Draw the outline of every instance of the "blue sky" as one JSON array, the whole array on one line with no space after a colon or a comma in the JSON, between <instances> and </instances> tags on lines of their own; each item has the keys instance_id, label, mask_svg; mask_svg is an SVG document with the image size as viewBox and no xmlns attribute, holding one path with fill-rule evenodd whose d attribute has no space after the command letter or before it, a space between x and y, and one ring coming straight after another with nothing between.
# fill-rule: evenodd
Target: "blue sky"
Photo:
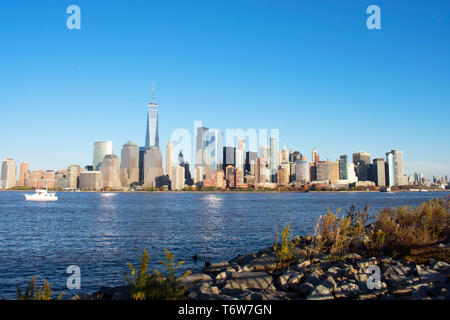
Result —
<instances>
[{"instance_id":1,"label":"blue sky","mask_svg":"<svg viewBox=\"0 0 450 320\"><path fill-rule=\"evenodd\" d=\"M10 157L19 162L29 160L31 169L59 169L73 163L84 165L92 163L93 141L113 140L116 153L120 154L121 145L129 140L144 145L146 105L151 99L152 80L157 81L157 99L160 105L160 139L163 152L173 130L180 128L193 130L193 120L202 120L205 126L221 129L231 128L280 129L280 145L294 148L310 157L312 148L316 147L322 159L334 160L341 154L349 154L362 150L371 153L373 157L382 157L391 149L403 150L406 172L422 171L426 174L450 174L449 122L450 104L450 1L276 1L254 0L226 1L69 1L11 1L2 3L0 10L0 111L0 158ZM71 3L81 7L81 30L66 29L67 8ZM381 7L381 30L368 30L366 9L371 3Z\"/></svg>"}]
</instances>

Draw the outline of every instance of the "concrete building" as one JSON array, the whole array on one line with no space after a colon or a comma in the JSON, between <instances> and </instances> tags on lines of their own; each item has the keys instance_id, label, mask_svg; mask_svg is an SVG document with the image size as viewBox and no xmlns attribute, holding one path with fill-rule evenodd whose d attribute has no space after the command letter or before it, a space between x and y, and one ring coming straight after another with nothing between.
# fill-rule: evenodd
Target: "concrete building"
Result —
<instances>
[{"instance_id":1,"label":"concrete building","mask_svg":"<svg viewBox=\"0 0 450 320\"><path fill-rule=\"evenodd\" d=\"M171 181L172 181L172 177L173 159L173 146L172 141L168 141L166 149L166 175L168 175L170 180Z\"/></svg>"},{"instance_id":2,"label":"concrete building","mask_svg":"<svg viewBox=\"0 0 450 320\"><path fill-rule=\"evenodd\" d=\"M341 155L339 159L339 179L342 180L347 180L348 178L347 168L348 160L348 156L346 155Z\"/></svg>"},{"instance_id":3,"label":"concrete building","mask_svg":"<svg viewBox=\"0 0 450 320\"><path fill-rule=\"evenodd\" d=\"M407 177L403 172L403 151L393 150L386 154L386 182L388 186L400 186L407 185L408 181Z\"/></svg>"},{"instance_id":4,"label":"concrete building","mask_svg":"<svg viewBox=\"0 0 450 320\"><path fill-rule=\"evenodd\" d=\"M62 170L57 170L55 173L55 180L54 185L55 189L65 189L70 187L70 181L68 175L68 171L64 169Z\"/></svg>"},{"instance_id":5,"label":"concrete building","mask_svg":"<svg viewBox=\"0 0 450 320\"><path fill-rule=\"evenodd\" d=\"M341 179L340 178L339 169L339 161L329 161L329 180L331 184L335 184L337 180Z\"/></svg>"},{"instance_id":6,"label":"concrete building","mask_svg":"<svg viewBox=\"0 0 450 320\"><path fill-rule=\"evenodd\" d=\"M79 188L79 177L82 171L81 166L72 164L73 165L69 165L68 170L67 168L69 183L69 188L75 189Z\"/></svg>"},{"instance_id":7,"label":"concrete building","mask_svg":"<svg viewBox=\"0 0 450 320\"><path fill-rule=\"evenodd\" d=\"M227 183L224 177L224 172L221 170L215 170L213 174L213 179L214 187L216 188L220 188L225 189L226 187L226 183Z\"/></svg>"},{"instance_id":8,"label":"concrete building","mask_svg":"<svg viewBox=\"0 0 450 320\"><path fill-rule=\"evenodd\" d=\"M198 166L194 168L194 184L197 185L201 185L201 184L206 177L205 176L205 167L202 166ZM210 179L212 179L211 177Z\"/></svg>"},{"instance_id":9,"label":"concrete building","mask_svg":"<svg viewBox=\"0 0 450 320\"><path fill-rule=\"evenodd\" d=\"M316 149L314 148L312 152L312 162L313 164L317 164L320 160L320 158L318 154Z\"/></svg>"},{"instance_id":10,"label":"concrete building","mask_svg":"<svg viewBox=\"0 0 450 320\"><path fill-rule=\"evenodd\" d=\"M133 183L139 183L139 149L137 145L131 141L130 141L122 146L121 155L121 172L121 177L123 186L128 186Z\"/></svg>"},{"instance_id":11,"label":"concrete building","mask_svg":"<svg viewBox=\"0 0 450 320\"><path fill-rule=\"evenodd\" d=\"M369 153L360 151L362 152L353 153L353 163L356 167L358 164L359 163L363 162L366 164L370 164L371 162L371 156Z\"/></svg>"},{"instance_id":12,"label":"concrete building","mask_svg":"<svg viewBox=\"0 0 450 320\"><path fill-rule=\"evenodd\" d=\"M320 161L316 163L317 173L316 181L329 181L330 179L330 167L329 162L325 161Z\"/></svg>"},{"instance_id":13,"label":"concrete building","mask_svg":"<svg viewBox=\"0 0 450 320\"><path fill-rule=\"evenodd\" d=\"M144 159L144 187L161 187L160 179L164 176L164 171L162 167L162 154L158 147L153 146L146 151Z\"/></svg>"},{"instance_id":14,"label":"concrete building","mask_svg":"<svg viewBox=\"0 0 450 320\"><path fill-rule=\"evenodd\" d=\"M107 154L101 163L100 170L102 174L103 180L103 188L118 189L122 189L122 185L120 177L120 160L116 155L112 154Z\"/></svg>"},{"instance_id":15,"label":"concrete building","mask_svg":"<svg viewBox=\"0 0 450 320\"><path fill-rule=\"evenodd\" d=\"M144 161L146 150L146 148L144 147L139 147L139 184L142 185L144 184L144 172L145 170Z\"/></svg>"},{"instance_id":16,"label":"concrete building","mask_svg":"<svg viewBox=\"0 0 450 320\"><path fill-rule=\"evenodd\" d=\"M106 141L104 142L96 142L94 143L93 164L93 170L95 171L99 171L101 163L106 155L109 154L114 154L113 145L112 141Z\"/></svg>"},{"instance_id":17,"label":"concrete building","mask_svg":"<svg viewBox=\"0 0 450 320\"><path fill-rule=\"evenodd\" d=\"M102 173L99 171L84 171L80 173L79 180L79 185L81 190L92 191L99 191L103 189L103 180Z\"/></svg>"},{"instance_id":18,"label":"concrete building","mask_svg":"<svg viewBox=\"0 0 450 320\"><path fill-rule=\"evenodd\" d=\"M17 184L20 187L25 187L26 182L24 181L27 180L27 174L29 180L29 175L30 171L28 170L29 164L29 163L25 161L21 163L20 166L19 180Z\"/></svg>"},{"instance_id":19,"label":"concrete building","mask_svg":"<svg viewBox=\"0 0 450 320\"><path fill-rule=\"evenodd\" d=\"M172 167L172 172L171 177L172 175L171 186L171 190L180 191L178 190L183 190L185 186L185 168L181 166L175 166L177 167Z\"/></svg>"},{"instance_id":20,"label":"concrete building","mask_svg":"<svg viewBox=\"0 0 450 320\"><path fill-rule=\"evenodd\" d=\"M236 170L237 168L241 169L242 173L244 171L245 157L245 155L244 150L238 149L236 149L235 152L235 166Z\"/></svg>"},{"instance_id":21,"label":"concrete building","mask_svg":"<svg viewBox=\"0 0 450 320\"><path fill-rule=\"evenodd\" d=\"M386 186L386 174L385 176L386 169L385 160L382 158L376 158L378 159L373 159L373 167L375 184L378 186Z\"/></svg>"},{"instance_id":22,"label":"concrete building","mask_svg":"<svg viewBox=\"0 0 450 320\"><path fill-rule=\"evenodd\" d=\"M0 188L7 189L11 188L16 187L17 183L17 166L15 160L7 158L5 158L2 162L1 168L0 179Z\"/></svg>"},{"instance_id":23,"label":"concrete building","mask_svg":"<svg viewBox=\"0 0 450 320\"><path fill-rule=\"evenodd\" d=\"M289 184L289 179L290 175L286 167L283 167L278 170L277 177L278 185L284 186L288 186Z\"/></svg>"},{"instance_id":24,"label":"concrete building","mask_svg":"<svg viewBox=\"0 0 450 320\"><path fill-rule=\"evenodd\" d=\"M230 165L234 167L235 165L235 149L234 147L230 147L226 146L224 147L223 148L223 169L225 172L225 168Z\"/></svg>"},{"instance_id":25,"label":"concrete building","mask_svg":"<svg viewBox=\"0 0 450 320\"><path fill-rule=\"evenodd\" d=\"M309 176L309 168L308 164L306 160L296 160L295 163L295 181L297 182L301 182L305 183L310 181Z\"/></svg>"},{"instance_id":26,"label":"concrete building","mask_svg":"<svg viewBox=\"0 0 450 320\"><path fill-rule=\"evenodd\" d=\"M244 173L254 175L256 171L256 164L257 154L256 152L248 151L246 153L245 165L244 169Z\"/></svg>"},{"instance_id":27,"label":"concrete building","mask_svg":"<svg viewBox=\"0 0 450 320\"><path fill-rule=\"evenodd\" d=\"M259 148L259 157L266 162L270 162L271 155L270 154L270 147L265 145L261 145Z\"/></svg>"}]
</instances>

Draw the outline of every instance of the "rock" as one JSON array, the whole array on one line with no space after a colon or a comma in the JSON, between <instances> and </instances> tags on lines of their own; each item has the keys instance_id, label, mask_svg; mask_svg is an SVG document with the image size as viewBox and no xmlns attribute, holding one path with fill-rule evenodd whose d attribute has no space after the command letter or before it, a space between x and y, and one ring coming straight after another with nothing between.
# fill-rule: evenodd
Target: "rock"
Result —
<instances>
[{"instance_id":1,"label":"rock","mask_svg":"<svg viewBox=\"0 0 450 320\"><path fill-rule=\"evenodd\" d=\"M438 271L444 274L450 274L450 264L447 263L442 261L437 261L435 260L429 263L429 264L432 269L436 271Z\"/></svg>"},{"instance_id":2,"label":"rock","mask_svg":"<svg viewBox=\"0 0 450 320\"><path fill-rule=\"evenodd\" d=\"M247 254L245 255L240 255L237 257L229 261L229 265L232 266L234 265L232 264L236 264L241 266L249 263L257 257L255 254Z\"/></svg>"},{"instance_id":3,"label":"rock","mask_svg":"<svg viewBox=\"0 0 450 320\"><path fill-rule=\"evenodd\" d=\"M363 273L367 272L367 268L371 266L378 265L379 263L378 259L374 257L371 258L357 261L356 262L356 267L358 268L359 272L363 272Z\"/></svg>"},{"instance_id":4,"label":"rock","mask_svg":"<svg viewBox=\"0 0 450 320\"><path fill-rule=\"evenodd\" d=\"M242 271L244 272L239 272L231 273L231 279L226 281L225 285L222 289L242 289L240 290L255 289L262 290L267 288L271 285L273 280L271 275L265 272L248 272Z\"/></svg>"},{"instance_id":5,"label":"rock","mask_svg":"<svg viewBox=\"0 0 450 320\"><path fill-rule=\"evenodd\" d=\"M326 273L329 275L331 275L336 277L343 271L338 267L331 267L330 269L329 267Z\"/></svg>"},{"instance_id":6,"label":"rock","mask_svg":"<svg viewBox=\"0 0 450 320\"><path fill-rule=\"evenodd\" d=\"M204 271L205 273L216 274L221 272L227 269L228 266L229 268L229 263L227 262L220 262L222 263L217 263L211 264L207 267L206 267Z\"/></svg>"},{"instance_id":7,"label":"rock","mask_svg":"<svg viewBox=\"0 0 450 320\"><path fill-rule=\"evenodd\" d=\"M352 282L348 282L348 283L343 284L336 288L335 293L335 298L338 299L354 298L355 297L360 293L360 290L358 285Z\"/></svg>"},{"instance_id":8,"label":"rock","mask_svg":"<svg viewBox=\"0 0 450 320\"><path fill-rule=\"evenodd\" d=\"M320 284L321 284L322 280L325 276L325 274L322 269L316 268L307 276L305 281L306 281L316 286Z\"/></svg>"},{"instance_id":9,"label":"rock","mask_svg":"<svg viewBox=\"0 0 450 320\"><path fill-rule=\"evenodd\" d=\"M201 273L197 273L195 274L191 274L183 278L178 279L179 283L189 288L189 287L202 284L204 282L206 282L210 284L212 283L212 279L209 275Z\"/></svg>"},{"instance_id":10,"label":"rock","mask_svg":"<svg viewBox=\"0 0 450 320\"><path fill-rule=\"evenodd\" d=\"M94 299L107 300L127 300L129 299L129 295L128 286L119 286L117 287L103 287L97 292L92 295L96 298Z\"/></svg>"},{"instance_id":11,"label":"rock","mask_svg":"<svg viewBox=\"0 0 450 320\"><path fill-rule=\"evenodd\" d=\"M399 265L400 266L389 267L383 272L382 273L382 278L391 285L394 285L403 284L407 281L409 277L408 278L409 275L412 271L411 267L407 266Z\"/></svg>"},{"instance_id":12,"label":"rock","mask_svg":"<svg viewBox=\"0 0 450 320\"><path fill-rule=\"evenodd\" d=\"M438 271L430 269L417 265L417 269L418 275L421 281L426 282L440 283L444 283L447 282L447 278L443 275L438 272Z\"/></svg>"},{"instance_id":13,"label":"rock","mask_svg":"<svg viewBox=\"0 0 450 320\"><path fill-rule=\"evenodd\" d=\"M322 285L317 285L307 297L306 299L309 300L330 300L334 299L334 298L329 289Z\"/></svg>"},{"instance_id":14,"label":"rock","mask_svg":"<svg viewBox=\"0 0 450 320\"><path fill-rule=\"evenodd\" d=\"M377 296L375 294L371 293L362 293L364 294L360 294L357 299L360 300L376 300L377 298Z\"/></svg>"},{"instance_id":15,"label":"rock","mask_svg":"<svg viewBox=\"0 0 450 320\"><path fill-rule=\"evenodd\" d=\"M295 268L299 271L302 271L311 265L311 262L308 260L299 260Z\"/></svg>"},{"instance_id":16,"label":"rock","mask_svg":"<svg viewBox=\"0 0 450 320\"><path fill-rule=\"evenodd\" d=\"M304 283L300 285L297 287L297 291L301 296L305 296L309 295L310 291L311 292L313 288L314 290L314 285L308 282L304 282Z\"/></svg>"},{"instance_id":17,"label":"rock","mask_svg":"<svg viewBox=\"0 0 450 320\"><path fill-rule=\"evenodd\" d=\"M266 289L266 290L261 291L260 294L261 300L285 300L289 298L285 292L281 292L279 291Z\"/></svg>"},{"instance_id":18,"label":"rock","mask_svg":"<svg viewBox=\"0 0 450 320\"><path fill-rule=\"evenodd\" d=\"M332 276L328 275L326 279L322 282L322 285L327 288L331 291L333 292L337 287L338 285L334 278Z\"/></svg>"},{"instance_id":19,"label":"rock","mask_svg":"<svg viewBox=\"0 0 450 320\"><path fill-rule=\"evenodd\" d=\"M221 282L225 281L228 277L229 273L225 271L224 271L220 273L216 276L215 281L217 282Z\"/></svg>"},{"instance_id":20,"label":"rock","mask_svg":"<svg viewBox=\"0 0 450 320\"><path fill-rule=\"evenodd\" d=\"M280 290L286 291L290 289L292 289L297 286L300 282L304 275L302 272L294 271L288 271L285 273L280 275L277 279L277 285L282 289Z\"/></svg>"},{"instance_id":21,"label":"rock","mask_svg":"<svg viewBox=\"0 0 450 320\"><path fill-rule=\"evenodd\" d=\"M354 261L356 260L360 260L364 258L360 255L356 253L349 253L344 257L348 260Z\"/></svg>"},{"instance_id":22,"label":"rock","mask_svg":"<svg viewBox=\"0 0 450 320\"><path fill-rule=\"evenodd\" d=\"M247 268L249 272L250 271L272 271L276 268L277 264L276 258L275 257L270 255L265 255L267 256L261 256L250 261L248 263L242 264L243 269Z\"/></svg>"}]
</instances>

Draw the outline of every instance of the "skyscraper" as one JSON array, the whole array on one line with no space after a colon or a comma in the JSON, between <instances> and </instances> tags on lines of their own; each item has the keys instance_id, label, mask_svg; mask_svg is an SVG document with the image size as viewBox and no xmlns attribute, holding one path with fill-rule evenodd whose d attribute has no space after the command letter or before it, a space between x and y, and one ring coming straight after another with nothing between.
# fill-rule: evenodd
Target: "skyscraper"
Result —
<instances>
[{"instance_id":1,"label":"skyscraper","mask_svg":"<svg viewBox=\"0 0 450 320\"><path fill-rule=\"evenodd\" d=\"M384 186L386 185L386 181L385 170L386 172L385 165L385 160L382 158L373 159L373 161L374 179L377 186Z\"/></svg>"},{"instance_id":2,"label":"skyscraper","mask_svg":"<svg viewBox=\"0 0 450 320\"><path fill-rule=\"evenodd\" d=\"M25 181L27 178L27 174L29 173L28 169L29 163L25 161L20 164L20 170L18 186L23 187L25 186Z\"/></svg>"},{"instance_id":3,"label":"skyscraper","mask_svg":"<svg viewBox=\"0 0 450 320\"><path fill-rule=\"evenodd\" d=\"M309 169L308 164L306 160L296 160L295 163L295 181L300 182L309 182Z\"/></svg>"},{"instance_id":4,"label":"skyscraper","mask_svg":"<svg viewBox=\"0 0 450 320\"><path fill-rule=\"evenodd\" d=\"M171 182L171 190L182 190L185 186L185 168L179 165L175 167L172 167L172 171L171 175L173 179Z\"/></svg>"},{"instance_id":5,"label":"skyscraper","mask_svg":"<svg viewBox=\"0 0 450 320\"><path fill-rule=\"evenodd\" d=\"M223 137L222 132L216 129L209 129L208 132L208 137L206 145L206 149L210 159L211 174L217 169L222 169L223 161Z\"/></svg>"},{"instance_id":6,"label":"skyscraper","mask_svg":"<svg viewBox=\"0 0 450 320\"><path fill-rule=\"evenodd\" d=\"M208 135L209 129L205 127L199 127L198 126L196 135L195 156L195 166L206 166L211 164L206 162L211 159L205 159L206 157L206 150L208 138Z\"/></svg>"},{"instance_id":7,"label":"skyscraper","mask_svg":"<svg viewBox=\"0 0 450 320\"><path fill-rule=\"evenodd\" d=\"M127 185L128 184L135 183L139 181L139 151L137 145L131 141L130 141L123 145L121 153L121 163L120 167L125 170L128 181Z\"/></svg>"},{"instance_id":8,"label":"skyscraper","mask_svg":"<svg viewBox=\"0 0 450 320\"><path fill-rule=\"evenodd\" d=\"M346 155L341 155L339 159L339 179L342 180L346 180L348 179L347 166L348 160L348 156Z\"/></svg>"},{"instance_id":9,"label":"skyscraper","mask_svg":"<svg viewBox=\"0 0 450 320\"><path fill-rule=\"evenodd\" d=\"M144 187L160 187L159 182L160 177L164 176L164 172L162 166L162 156L161 152L157 146L151 146L146 152L144 158Z\"/></svg>"},{"instance_id":10,"label":"skyscraper","mask_svg":"<svg viewBox=\"0 0 450 320\"><path fill-rule=\"evenodd\" d=\"M150 150L150 147L155 146L159 149L159 135L158 112L158 105L155 101L155 87L153 82L153 93L152 102L148 104L147 125L145 143L145 148Z\"/></svg>"},{"instance_id":11,"label":"skyscraper","mask_svg":"<svg viewBox=\"0 0 450 320\"><path fill-rule=\"evenodd\" d=\"M224 148L223 146L223 169L225 172L225 168L230 165L235 166L235 148L233 147L229 147L225 146Z\"/></svg>"},{"instance_id":12,"label":"skyscraper","mask_svg":"<svg viewBox=\"0 0 450 320\"><path fill-rule=\"evenodd\" d=\"M17 182L16 179L17 172L17 168L15 160L7 158L3 159L1 168L0 181L0 188L6 188L6 189L10 188L15 187Z\"/></svg>"},{"instance_id":13,"label":"skyscraper","mask_svg":"<svg viewBox=\"0 0 450 320\"><path fill-rule=\"evenodd\" d=\"M389 186L400 186L407 185L408 181L407 176L403 174L403 151L393 150L386 154L386 164L387 168L386 175L387 176L386 180Z\"/></svg>"},{"instance_id":14,"label":"skyscraper","mask_svg":"<svg viewBox=\"0 0 450 320\"><path fill-rule=\"evenodd\" d=\"M114 154L113 145L112 141L106 141L104 142L96 142L94 143L93 164L93 170L95 171L99 171L101 163L106 155L109 154Z\"/></svg>"},{"instance_id":15,"label":"skyscraper","mask_svg":"<svg viewBox=\"0 0 450 320\"><path fill-rule=\"evenodd\" d=\"M168 141L166 149L166 175L168 175L170 180L172 181L172 170L173 164L172 166L173 154L173 146L172 141Z\"/></svg>"},{"instance_id":16,"label":"skyscraper","mask_svg":"<svg viewBox=\"0 0 450 320\"><path fill-rule=\"evenodd\" d=\"M277 176L279 164L278 143L278 142L275 138L271 137L270 140L270 157L271 165L270 163L271 177L271 181L273 182L277 182Z\"/></svg>"},{"instance_id":17,"label":"skyscraper","mask_svg":"<svg viewBox=\"0 0 450 320\"><path fill-rule=\"evenodd\" d=\"M100 169L103 179L103 187L113 189L121 189L122 185L120 177L120 163L119 159L116 155L112 154L107 154L104 158L101 164Z\"/></svg>"}]
</instances>

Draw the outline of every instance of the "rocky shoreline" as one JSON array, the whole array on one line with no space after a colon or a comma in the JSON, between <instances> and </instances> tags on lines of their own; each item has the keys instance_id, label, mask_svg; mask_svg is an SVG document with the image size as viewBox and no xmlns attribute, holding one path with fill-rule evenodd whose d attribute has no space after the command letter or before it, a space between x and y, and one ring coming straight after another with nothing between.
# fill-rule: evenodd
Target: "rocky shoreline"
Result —
<instances>
[{"instance_id":1,"label":"rocky shoreline","mask_svg":"<svg viewBox=\"0 0 450 320\"><path fill-rule=\"evenodd\" d=\"M277 261L272 246L251 254L240 255L227 262L216 263L212 264L207 263L202 273L191 274L179 281L188 288L185 299L192 300L348 300L450 300L450 263L432 259L423 264L419 264L409 261L385 256L377 257L364 257L356 253L349 253L339 261L330 261L327 256L323 255L309 259L300 256L287 267L283 268L277 268ZM129 300L127 286L120 287L104 288L91 295L76 296L72 299L93 300ZM373 274L367 269L371 266L379 267L381 279L379 288L369 289L368 280ZM438 245L444 252L450 250L449 244L442 244Z\"/></svg>"}]
</instances>

